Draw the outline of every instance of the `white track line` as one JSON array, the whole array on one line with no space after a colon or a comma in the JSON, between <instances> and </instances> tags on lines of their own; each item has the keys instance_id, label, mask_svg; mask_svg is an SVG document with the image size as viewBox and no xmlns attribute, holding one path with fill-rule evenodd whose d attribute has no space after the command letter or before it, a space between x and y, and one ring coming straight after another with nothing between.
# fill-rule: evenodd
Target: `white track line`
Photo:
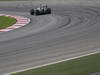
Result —
<instances>
[{"instance_id":1,"label":"white track line","mask_svg":"<svg viewBox=\"0 0 100 75\"><path fill-rule=\"evenodd\" d=\"M98 53L100 53L100 51L96 51L98 52L89 53L89 54L82 55L75 57L74 57L67 59L59 61L54 62L41 65L29 68L17 71L8 73L4 75L10 75L14 73L26 71L32 69L34 69L46 66L59 63L66 61L75 59L87 56Z\"/></svg>"},{"instance_id":2,"label":"white track line","mask_svg":"<svg viewBox=\"0 0 100 75\"><path fill-rule=\"evenodd\" d=\"M22 16L16 16L12 15L0 14L0 16L8 16L16 19L17 20L16 24L13 25L4 29L0 29L0 32L5 32L13 30L17 28L19 28L26 25L30 22L30 19Z\"/></svg>"}]
</instances>

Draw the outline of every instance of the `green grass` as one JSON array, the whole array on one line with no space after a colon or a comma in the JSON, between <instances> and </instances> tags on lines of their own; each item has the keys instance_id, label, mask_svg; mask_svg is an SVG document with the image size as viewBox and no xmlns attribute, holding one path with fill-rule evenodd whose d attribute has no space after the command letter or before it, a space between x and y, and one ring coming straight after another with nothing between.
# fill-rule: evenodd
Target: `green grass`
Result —
<instances>
[{"instance_id":1,"label":"green grass","mask_svg":"<svg viewBox=\"0 0 100 75\"><path fill-rule=\"evenodd\" d=\"M89 56L86 56L81 58L75 59L60 63L47 66L35 69L33 69L22 72L11 74L12 75L90 75L90 73L95 72L100 72L100 53L92 55Z\"/></svg>"},{"instance_id":2,"label":"green grass","mask_svg":"<svg viewBox=\"0 0 100 75\"><path fill-rule=\"evenodd\" d=\"M0 16L0 29L3 29L8 27L16 23L16 19L9 17L4 16Z\"/></svg>"}]
</instances>

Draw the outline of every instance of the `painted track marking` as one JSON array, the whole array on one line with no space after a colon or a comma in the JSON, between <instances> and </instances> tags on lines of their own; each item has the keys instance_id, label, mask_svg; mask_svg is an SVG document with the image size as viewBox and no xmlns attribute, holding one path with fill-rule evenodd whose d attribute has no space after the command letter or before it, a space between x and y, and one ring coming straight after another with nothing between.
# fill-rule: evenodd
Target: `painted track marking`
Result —
<instances>
[{"instance_id":1,"label":"painted track marking","mask_svg":"<svg viewBox=\"0 0 100 75\"><path fill-rule=\"evenodd\" d=\"M17 20L16 24L13 25L4 29L0 29L0 32L5 32L13 30L17 28L19 28L28 24L29 24L30 20L31 19L21 16L16 16L12 15L0 14L0 16L8 16L16 19Z\"/></svg>"},{"instance_id":2,"label":"painted track marking","mask_svg":"<svg viewBox=\"0 0 100 75\"><path fill-rule=\"evenodd\" d=\"M5 74L6 75L12 75L10 74L21 72L26 71L32 69L34 69L46 66L59 63L71 60L83 57L95 54L100 53L100 51L96 51L98 52L93 52L91 53L78 56L70 58L64 60L53 62L41 65L29 68L16 71Z\"/></svg>"}]
</instances>

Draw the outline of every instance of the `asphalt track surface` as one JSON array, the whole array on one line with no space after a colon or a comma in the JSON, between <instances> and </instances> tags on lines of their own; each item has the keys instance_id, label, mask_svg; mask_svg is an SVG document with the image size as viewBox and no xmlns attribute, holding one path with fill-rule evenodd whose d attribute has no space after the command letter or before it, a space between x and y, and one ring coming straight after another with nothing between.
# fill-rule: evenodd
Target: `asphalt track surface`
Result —
<instances>
[{"instance_id":1,"label":"asphalt track surface","mask_svg":"<svg viewBox=\"0 0 100 75\"><path fill-rule=\"evenodd\" d=\"M76 56L86 54L93 52L100 51L100 8L98 7L89 6L69 5L61 5L57 4L59 5L53 5L49 6L52 8L52 13L51 15L35 16L30 16L29 12L29 8L31 7L25 7L25 6L21 8L15 7L0 7L0 13L17 15L21 16L25 16L30 18L31 19L31 23L25 26L15 30L8 32L0 33L0 75L4 75L6 73L32 67L48 63L56 61L62 60Z\"/></svg>"}]
</instances>

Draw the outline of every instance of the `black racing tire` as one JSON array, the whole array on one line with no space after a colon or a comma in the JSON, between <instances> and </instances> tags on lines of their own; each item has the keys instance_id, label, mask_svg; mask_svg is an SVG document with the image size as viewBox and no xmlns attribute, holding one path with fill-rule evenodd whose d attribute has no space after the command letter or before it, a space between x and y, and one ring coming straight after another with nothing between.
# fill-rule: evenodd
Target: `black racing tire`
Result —
<instances>
[{"instance_id":1,"label":"black racing tire","mask_svg":"<svg viewBox=\"0 0 100 75\"><path fill-rule=\"evenodd\" d=\"M34 9L31 9L30 11L30 15L34 15Z\"/></svg>"},{"instance_id":2,"label":"black racing tire","mask_svg":"<svg viewBox=\"0 0 100 75\"><path fill-rule=\"evenodd\" d=\"M51 14L51 8L48 8L47 10L47 14Z\"/></svg>"},{"instance_id":3,"label":"black racing tire","mask_svg":"<svg viewBox=\"0 0 100 75\"><path fill-rule=\"evenodd\" d=\"M35 14L36 16L40 15L40 11L39 10L35 10Z\"/></svg>"}]
</instances>

